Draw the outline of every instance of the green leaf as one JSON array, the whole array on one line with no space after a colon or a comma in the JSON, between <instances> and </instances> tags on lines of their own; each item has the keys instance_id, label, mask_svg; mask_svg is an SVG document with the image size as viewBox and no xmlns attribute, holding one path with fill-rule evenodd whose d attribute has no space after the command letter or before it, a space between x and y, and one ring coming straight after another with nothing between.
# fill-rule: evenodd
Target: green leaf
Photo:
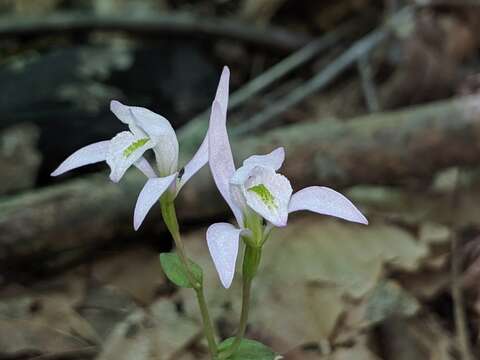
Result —
<instances>
[{"instance_id":1,"label":"green leaf","mask_svg":"<svg viewBox=\"0 0 480 360\"><path fill-rule=\"evenodd\" d=\"M188 288L193 288L194 286L189 280L187 274L187 270L177 254L173 253L161 253L160 256L160 261L162 268L168 279L178 286ZM200 266L189 260L190 265L189 268L192 273L195 280L198 284L202 284L203 275L202 270Z\"/></svg>"},{"instance_id":2,"label":"green leaf","mask_svg":"<svg viewBox=\"0 0 480 360\"><path fill-rule=\"evenodd\" d=\"M263 344L259 342L252 340L247 339L243 339L240 344L236 352L227 359L230 360L274 360L279 357L270 348ZM220 357L222 352L226 351L232 344L236 338L228 338L221 343L218 348Z\"/></svg>"}]
</instances>

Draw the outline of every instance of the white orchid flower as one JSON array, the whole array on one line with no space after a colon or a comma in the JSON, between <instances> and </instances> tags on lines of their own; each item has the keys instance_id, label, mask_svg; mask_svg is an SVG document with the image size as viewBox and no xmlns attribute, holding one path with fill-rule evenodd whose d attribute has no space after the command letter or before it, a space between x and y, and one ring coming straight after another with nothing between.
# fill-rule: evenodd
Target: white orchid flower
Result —
<instances>
[{"instance_id":1,"label":"white orchid flower","mask_svg":"<svg viewBox=\"0 0 480 360\"><path fill-rule=\"evenodd\" d=\"M206 136L196 153L183 169L178 170L178 159L179 147L175 132L168 120L161 116L145 108L125 105L115 100L110 105L111 110L119 120L128 125L130 131L122 131L110 140L102 141L81 148L68 157L51 175L57 176L71 170L86 165L106 161L111 170L110 179L114 182L120 181L127 169L133 165L146 175L148 179L138 197L134 213L134 225L135 231L139 228L151 208L159 199L164 192L170 188L175 197L186 182L208 162L208 142ZM143 155L146 151L151 149L154 153L157 167L153 168Z\"/></svg>"},{"instance_id":2,"label":"white orchid flower","mask_svg":"<svg viewBox=\"0 0 480 360\"><path fill-rule=\"evenodd\" d=\"M260 234L263 239L272 226L281 227L286 225L289 213L301 210L307 210L367 225L367 220L355 206L343 195L329 188L316 186L308 187L293 194L291 184L285 176L277 173L283 163L285 156L284 148L280 147L266 155L254 155L245 160L242 167L235 169L226 127L226 118L228 98L229 69L225 67L221 77L219 91L213 104L208 133L209 161L211 172L218 189L234 214L238 227L228 223L217 223L210 226L206 235L209 250L223 286L229 288L233 280L241 235L247 238ZM268 225L263 226L264 219Z\"/></svg>"}]
</instances>

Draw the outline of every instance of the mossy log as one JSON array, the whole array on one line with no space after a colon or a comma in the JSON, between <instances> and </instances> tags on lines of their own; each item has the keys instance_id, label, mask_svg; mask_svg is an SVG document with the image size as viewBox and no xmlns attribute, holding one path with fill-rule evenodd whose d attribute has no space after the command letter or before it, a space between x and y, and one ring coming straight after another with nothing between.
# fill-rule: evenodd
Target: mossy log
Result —
<instances>
[{"instance_id":1,"label":"mossy log","mask_svg":"<svg viewBox=\"0 0 480 360\"><path fill-rule=\"evenodd\" d=\"M453 165L478 165L480 161L480 96L455 99L416 107L399 112L383 113L357 118L347 122L323 121L293 125L242 139L232 139L232 145L238 160L253 154L267 153L277 146L286 146L287 159L282 171L291 179L294 189L313 184L329 185L337 189L355 184L402 184L408 181L428 182L437 171ZM4 199L0 203L0 260L17 255L27 255L40 251L90 245L133 234L132 216L136 198L146 180L143 176L132 169L119 184L112 184L104 174L96 174ZM210 177L208 169L204 169L182 191L177 207L180 219L186 223L222 218L229 213ZM156 224L161 227L160 211L154 208L140 232L147 237ZM195 138L188 136L188 128L179 134L181 142L191 145ZM190 127L197 127L198 131L205 131L205 123L199 122Z\"/></svg>"}]
</instances>

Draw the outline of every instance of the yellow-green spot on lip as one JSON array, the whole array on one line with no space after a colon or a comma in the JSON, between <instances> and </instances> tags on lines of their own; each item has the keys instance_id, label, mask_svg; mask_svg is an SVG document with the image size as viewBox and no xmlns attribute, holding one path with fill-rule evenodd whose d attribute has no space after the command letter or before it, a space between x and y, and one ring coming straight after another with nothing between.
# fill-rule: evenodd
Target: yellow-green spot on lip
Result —
<instances>
[{"instance_id":1,"label":"yellow-green spot on lip","mask_svg":"<svg viewBox=\"0 0 480 360\"><path fill-rule=\"evenodd\" d=\"M277 204L275 202L275 198L271 193L266 186L262 184L258 184L249 188L248 191L251 191L258 195L263 203L268 207L271 208L277 208Z\"/></svg>"},{"instance_id":2,"label":"yellow-green spot on lip","mask_svg":"<svg viewBox=\"0 0 480 360\"><path fill-rule=\"evenodd\" d=\"M131 144L123 151L123 155L126 157L128 157L135 151L139 148L146 144L149 140L149 138L143 138L136 141Z\"/></svg>"}]
</instances>

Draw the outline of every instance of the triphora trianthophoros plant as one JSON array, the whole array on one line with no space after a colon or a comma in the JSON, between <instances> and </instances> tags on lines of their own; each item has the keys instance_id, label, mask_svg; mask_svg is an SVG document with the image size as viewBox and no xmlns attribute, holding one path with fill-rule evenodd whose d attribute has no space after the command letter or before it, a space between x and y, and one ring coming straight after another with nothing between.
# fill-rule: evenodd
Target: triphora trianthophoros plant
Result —
<instances>
[{"instance_id":1,"label":"triphora trianthophoros plant","mask_svg":"<svg viewBox=\"0 0 480 360\"><path fill-rule=\"evenodd\" d=\"M134 212L134 229L138 229L151 208L159 201L163 219L175 242L177 252L160 254L160 262L167 277L178 286L192 288L196 294L211 358L239 360L243 359L274 360L278 356L270 349L261 343L244 338L248 317L251 284L257 272L262 254L262 249L273 228L286 226L289 213L301 210L307 210L367 225L367 220L349 200L339 193L326 187L312 186L293 193L289 180L277 172L282 165L285 155L284 149L280 147L265 155L253 155L246 159L240 168L235 169L226 127L229 87L229 69L224 67L213 103L208 131L196 154L182 169L178 168L178 142L173 128L165 118L145 108L124 105L117 101L111 101L110 109L120 121L128 125L129 131L122 131L110 140L102 141L81 148L65 160L51 175L56 176L85 165L106 161L111 170L110 179L117 183L132 164L147 176L147 180L138 197ZM207 244L221 283L225 288L229 288L233 280L239 248L243 242L242 289L242 308L237 335L218 344L204 295L202 269L187 257L180 233L174 203L176 196L185 183L208 162L219 191L231 209L238 226L227 223L217 223L210 226L206 234ZM153 150L157 166L153 167L143 155L148 150Z\"/></svg>"}]
</instances>

